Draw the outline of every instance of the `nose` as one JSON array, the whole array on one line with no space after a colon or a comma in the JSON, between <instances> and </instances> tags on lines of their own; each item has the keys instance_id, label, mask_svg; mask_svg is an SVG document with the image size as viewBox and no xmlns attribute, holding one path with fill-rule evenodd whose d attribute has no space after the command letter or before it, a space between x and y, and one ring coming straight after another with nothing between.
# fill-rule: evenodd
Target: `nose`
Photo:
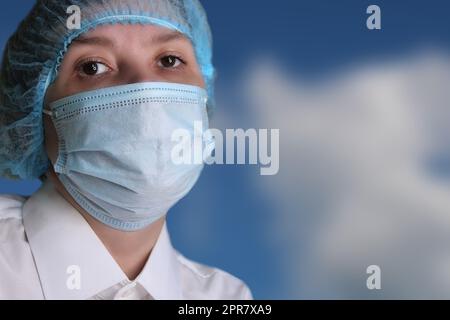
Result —
<instances>
[{"instance_id":1,"label":"nose","mask_svg":"<svg viewBox=\"0 0 450 320\"><path fill-rule=\"evenodd\" d=\"M124 60L119 67L120 71L120 82L123 84L128 84L140 82L144 82L161 81L160 77L152 69L150 63L141 57L134 57L130 55L125 62Z\"/></svg>"}]
</instances>

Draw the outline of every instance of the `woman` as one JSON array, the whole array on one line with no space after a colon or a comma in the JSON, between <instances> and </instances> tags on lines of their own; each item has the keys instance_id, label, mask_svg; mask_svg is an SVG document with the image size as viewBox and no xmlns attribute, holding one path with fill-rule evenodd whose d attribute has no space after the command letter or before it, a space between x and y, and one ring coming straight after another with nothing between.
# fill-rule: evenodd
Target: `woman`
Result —
<instances>
[{"instance_id":1,"label":"woman","mask_svg":"<svg viewBox=\"0 0 450 320\"><path fill-rule=\"evenodd\" d=\"M188 260L172 247L165 222L166 212L192 188L204 166L199 162L174 162L174 131L181 129L195 137L202 137L208 126L208 111L212 109L214 70L212 65L211 35L204 11L198 1L168 0L78 1L40 0L6 44L1 71L0 100L0 174L11 179L31 179L39 177L43 182L39 190L28 198L15 195L0 195L0 299L252 299L250 291L242 281L223 271ZM192 148L192 140L185 139L177 143Z\"/></svg>"}]
</instances>

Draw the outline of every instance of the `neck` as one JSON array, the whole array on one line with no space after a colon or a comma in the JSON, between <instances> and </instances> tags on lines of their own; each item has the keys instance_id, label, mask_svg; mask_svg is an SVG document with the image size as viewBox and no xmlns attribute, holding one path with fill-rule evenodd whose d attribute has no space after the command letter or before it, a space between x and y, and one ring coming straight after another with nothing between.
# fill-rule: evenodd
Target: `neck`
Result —
<instances>
[{"instance_id":1,"label":"neck","mask_svg":"<svg viewBox=\"0 0 450 320\"><path fill-rule=\"evenodd\" d=\"M66 190L53 171L47 175L51 180L60 194L75 208L76 208L88 223L109 252L116 262L127 276L129 280L134 280L139 274L144 267L164 225L165 219L165 215L146 227L137 231L127 232L114 229L102 223L94 218L81 207L76 202L70 194Z\"/></svg>"}]
</instances>

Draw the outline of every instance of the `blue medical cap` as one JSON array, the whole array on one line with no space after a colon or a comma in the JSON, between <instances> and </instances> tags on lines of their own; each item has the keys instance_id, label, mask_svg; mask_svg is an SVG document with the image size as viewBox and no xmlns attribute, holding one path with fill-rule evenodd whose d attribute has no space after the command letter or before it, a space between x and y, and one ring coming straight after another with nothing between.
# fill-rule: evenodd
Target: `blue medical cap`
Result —
<instances>
[{"instance_id":1,"label":"blue medical cap","mask_svg":"<svg viewBox=\"0 0 450 320\"><path fill-rule=\"evenodd\" d=\"M0 73L0 176L12 179L34 179L45 173L50 163L44 147L44 134L42 116L43 102L46 90L56 77L58 68L71 41L80 35L100 25L121 23L134 24L155 24L176 30L187 36L192 42L200 69L205 81L208 93L208 113L214 105L214 82L215 72L212 62L212 37L205 13L198 0L38 0L31 11L8 41L5 48ZM68 8L73 5L79 6L81 14L81 25L79 29L69 29L66 24L69 17Z\"/></svg>"}]
</instances>

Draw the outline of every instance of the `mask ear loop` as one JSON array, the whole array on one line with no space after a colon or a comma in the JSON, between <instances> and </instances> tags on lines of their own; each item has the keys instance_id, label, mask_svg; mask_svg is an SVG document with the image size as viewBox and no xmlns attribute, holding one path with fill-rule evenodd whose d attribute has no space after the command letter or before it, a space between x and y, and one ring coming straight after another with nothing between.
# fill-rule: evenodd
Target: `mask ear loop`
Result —
<instances>
[{"instance_id":1,"label":"mask ear loop","mask_svg":"<svg viewBox=\"0 0 450 320\"><path fill-rule=\"evenodd\" d=\"M43 113L48 115L51 116L52 116L52 111L44 109L42 111Z\"/></svg>"}]
</instances>

